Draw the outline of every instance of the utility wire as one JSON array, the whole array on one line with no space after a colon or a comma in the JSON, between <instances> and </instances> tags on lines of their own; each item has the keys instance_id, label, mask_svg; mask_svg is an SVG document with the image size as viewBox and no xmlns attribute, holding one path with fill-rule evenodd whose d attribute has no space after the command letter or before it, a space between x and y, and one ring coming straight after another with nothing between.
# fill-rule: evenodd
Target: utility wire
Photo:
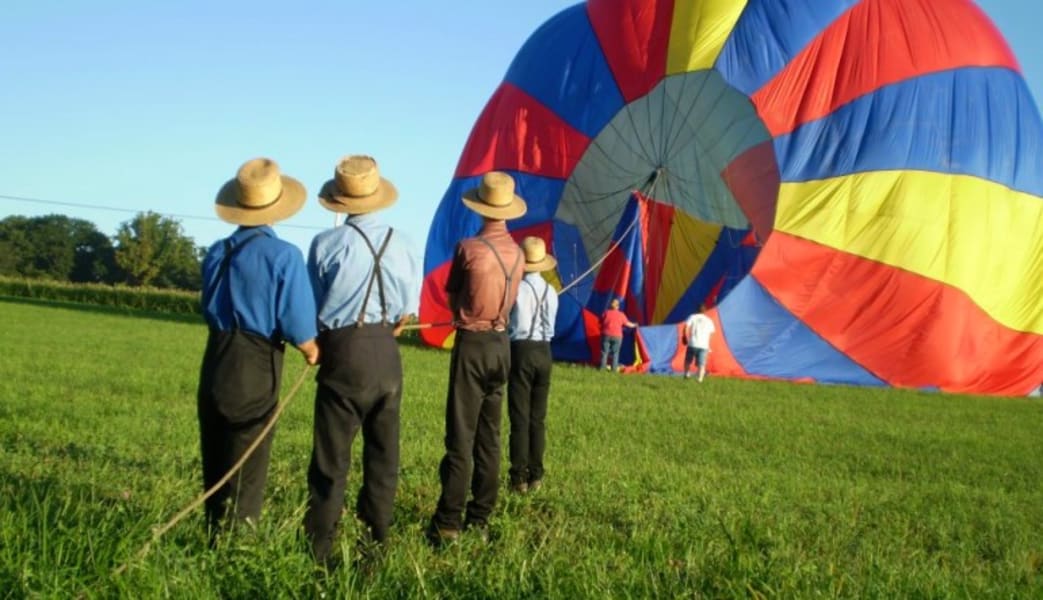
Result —
<instances>
[{"instance_id":1,"label":"utility wire","mask_svg":"<svg viewBox=\"0 0 1043 600\"><path fill-rule=\"evenodd\" d=\"M215 217L209 217L198 215L191 215L161 212L152 210L142 210L108 206L91 204L49 200L0 194L0 199L4 199L23 202L57 206L62 206L136 214L144 212L150 212L170 218L219 222L225 222ZM279 228L292 228L310 230L324 230L328 228L319 226L297 225L280 222Z\"/></svg>"}]
</instances>

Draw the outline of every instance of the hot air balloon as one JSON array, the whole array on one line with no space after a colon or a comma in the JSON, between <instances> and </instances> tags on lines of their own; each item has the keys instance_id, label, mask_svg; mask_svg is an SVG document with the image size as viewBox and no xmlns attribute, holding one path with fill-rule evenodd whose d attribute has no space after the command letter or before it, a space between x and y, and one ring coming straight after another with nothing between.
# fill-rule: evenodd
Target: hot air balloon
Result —
<instances>
[{"instance_id":1,"label":"hot air balloon","mask_svg":"<svg viewBox=\"0 0 1043 600\"><path fill-rule=\"evenodd\" d=\"M436 323L450 320L443 286L455 242L476 232L480 224L459 199L489 169L510 172L530 205L528 215L510 225L515 236L542 236L559 261L551 282L562 292L553 351L559 360L590 361L597 358L598 316L612 298L620 299L627 314L642 325L628 344L634 371L677 372L683 355L678 323L707 301L717 328L711 347L710 372L723 375L1004 395L1027 395L1043 380L1043 123L1013 55L987 16L969 0L591 0L563 11L540 27L523 46L475 124L431 227L426 249L421 320ZM436 327L422 332L427 344L451 345L452 328Z\"/></svg>"}]
</instances>

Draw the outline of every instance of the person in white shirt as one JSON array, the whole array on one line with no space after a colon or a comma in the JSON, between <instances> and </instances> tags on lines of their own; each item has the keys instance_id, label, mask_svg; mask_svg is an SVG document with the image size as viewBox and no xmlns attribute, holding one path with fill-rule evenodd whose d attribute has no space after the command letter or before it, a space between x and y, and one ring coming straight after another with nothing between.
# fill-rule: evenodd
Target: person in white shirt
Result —
<instances>
[{"instance_id":1,"label":"person in white shirt","mask_svg":"<svg viewBox=\"0 0 1043 600\"><path fill-rule=\"evenodd\" d=\"M523 494L541 489L544 472L543 459L545 448L545 424L552 367L552 359L550 343L553 337L558 301L557 293L539 273L556 268L557 260L547 252L544 239L530 236L523 240L522 247L525 258L525 275L510 316L509 329L511 353L511 366L508 383L508 404L510 424L510 485L513 492Z\"/></svg>"},{"instance_id":2,"label":"person in white shirt","mask_svg":"<svg viewBox=\"0 0 1043 600\"><path fill-rule=\"evenodd\" d=\"M694 361L698 369L698 381L702 382L705 376L711 336L715 331L714 321L704 314L706 310L705 305L701 305L699 311L688 318L685 323L683 336L687 346L684 363L684 377L689 379L689 371L691 366Z\"/></svg>"}]
</instances>

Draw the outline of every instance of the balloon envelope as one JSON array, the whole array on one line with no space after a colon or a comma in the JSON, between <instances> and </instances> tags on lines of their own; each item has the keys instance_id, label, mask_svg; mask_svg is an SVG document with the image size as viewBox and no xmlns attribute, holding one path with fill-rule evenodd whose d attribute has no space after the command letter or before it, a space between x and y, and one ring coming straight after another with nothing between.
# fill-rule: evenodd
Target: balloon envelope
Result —
<instances>
[{"instance_id":1,"label":"balloon envelope","mask_svg":"<svg viewBox=\"0 0 1043 600\"><path fill-rule=\"evenodd\" d=\"M421 318L428 323L450 320L443 286L456 241L476 233L481 223L459 200L486 170L509 171L530 210L510 226L513 234L542 236L559 264L547 277L563 292L553 347L556 359L590 361L599 357L598 316L613 297L642 326L623 354L640 371L677 372L683 352L678 324L705 302L718 328L711 345L710 372L727 375L1011 395L1027 394L1043 382L1043 213L1043 123L1010 50L989 20L970 0L701 0L591 0L554 16L529 38L476 122L432 225L427 244ZM426 329L424 340L440 347L452 344L452 328Z\"/></svg>"}]
</instances>

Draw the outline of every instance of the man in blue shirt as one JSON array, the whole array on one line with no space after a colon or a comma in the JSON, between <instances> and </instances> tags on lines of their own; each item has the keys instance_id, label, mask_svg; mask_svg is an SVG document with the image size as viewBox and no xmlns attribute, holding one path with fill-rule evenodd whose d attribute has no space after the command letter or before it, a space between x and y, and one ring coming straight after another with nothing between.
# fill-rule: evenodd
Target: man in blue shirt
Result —
<instances>
[{"instance_id":1,"label":"man in blue shirt","mask_svg":"<svg viewBox=\"0 0 1043 600\"><path fill-rule=\"evenodd\" d=\"M537 237L526 237L521 245L526 259L524 265L525 274L511 313L509 326L511 365L508 383L508 407L510 423L510 466L509 474L512 491L522 494L538 490L542 485L545 444L545 428L552 362L550 342L554 334L554 326L558 305L557 293L539 273L556 268L556 259L547 253L544 240Z\"/></svg>"},{"instance_id":2,"label":"man in blue shirt","mask_svg":"<svg viewBox=\"0 0 1043 600\"><path fill-rule=\"evenodd\" d=\"M307 194L297 180L281 175L275 162L263 157L246 162L218 192L215 209L221 219L240 226L231 236L212 245L203 262L201 303L209 334L201 370L198 397L204 488L209 489L228 472L260 434L276 406L281 380L284 340L298 347L309 364L317 364L319 349L315 342L315 304L300 249L277 238L270 225L293 216L301 207ZM206 501L206 513L212 536L216 534L227 510L226 502L231 499L234 519L256 521L260 516L271 448L270 433L231 481Z\"/></svg>"},{"instance_id":3,"label":"man in blue shirt","mask_svg":"<svg viewBox=\"0 0 1043 600\"><path fill-rule=\"evenodd\" d=\"M331 567L334 563L333 542L342 511L352 442L360 427L363 435L363 480L355 511L368 530L361 541L382 544L387 539L398 481L400 406L402 394L402 368L396 337L408 316L418 311L421 265L406 236L381 223L372 213L393 204L398 197L394 185L381 177L375 160L367 156L350 156L340 161L331 180L319 192L320 201L328 210L349 215L343 225L317 235L309 251L308 267L318 307L319 344L323 354L315 402L313 451L308 473L309 501L304 524L317 562Z\"/></svg>"}]
</instances>

